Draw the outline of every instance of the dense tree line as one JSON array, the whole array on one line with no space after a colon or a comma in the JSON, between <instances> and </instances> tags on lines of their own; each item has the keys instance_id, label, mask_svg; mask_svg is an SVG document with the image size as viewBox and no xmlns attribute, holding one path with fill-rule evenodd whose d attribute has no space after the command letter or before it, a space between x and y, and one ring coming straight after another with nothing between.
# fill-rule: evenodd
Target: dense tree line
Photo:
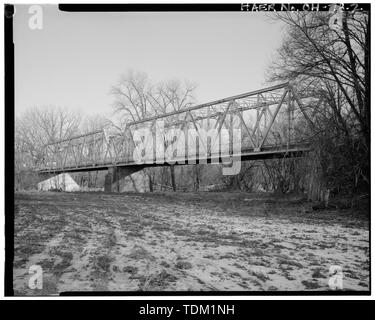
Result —
<instances>
[{"instance_id":1,"label":"dense tree line","mask_svg":"<svg viewBox=\"0 0 375 320\"><path fill-rule=\"evenodd\" d=\"M341 11L338 6L335 12L289 12L277 14L277 19L281 19L287 26L287 34L275 60L270 69L269 76L269 81L290 81L300 97L314 97L320 100L320 104L307 104L305 111L312 120L312 125L308 129L308 136L312 137L311 142L314 147L314 152L311 156L308 165L313 167L312 171L316 171L315 179L321 184L320 188L328 188L337 192L354 192L366 190L369 186L370 121L370 41L369 16L367 12L351 12Z\"/></svg>"}]
</instances>

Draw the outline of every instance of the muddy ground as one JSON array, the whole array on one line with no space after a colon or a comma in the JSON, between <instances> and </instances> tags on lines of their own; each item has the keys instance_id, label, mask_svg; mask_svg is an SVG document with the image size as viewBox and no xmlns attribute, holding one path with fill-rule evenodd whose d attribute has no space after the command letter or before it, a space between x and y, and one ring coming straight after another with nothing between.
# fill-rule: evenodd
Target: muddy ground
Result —
<instances>
[{"instance_id":1,"label":"muddy ground","mask_svg":"<svg viewBox=\"0 0 375 320\"><path fill-rule=\"evenodd\" d=\"M330 266L338 265L343 269L343 290L369 290L369 224L366 210L352 209L312 210L312 204L297 197L276 197L272 195L237 193L171 193L129 194L37 192L15 194L15 236L14 287L15 295L51 295L66 291L287 291L324 291L331 290L328 284ZM43 271L43 289L29 289L30 265L40 265Z\"/></svg>"}]
</instances>

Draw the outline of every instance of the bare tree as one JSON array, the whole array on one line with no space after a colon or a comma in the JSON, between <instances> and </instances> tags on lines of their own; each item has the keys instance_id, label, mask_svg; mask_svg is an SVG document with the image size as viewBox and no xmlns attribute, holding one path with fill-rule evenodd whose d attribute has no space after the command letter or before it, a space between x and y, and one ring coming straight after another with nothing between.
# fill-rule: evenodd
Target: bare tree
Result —
<instances>
[{"instance_id":1,"label":"bare tree","mask_svg":"<svg viewBox=\"0 0 375 320\"><path fill-rule=\"evenodd\" d=\"M320 152L320 164L321 170L328 170L320 175L326 178L331 172L333 178L339 181L337 171L341 168L348 169L347 163L351 165L350 173L354 179L353 185L357 186L361 180L368 183L369 165L366 155L369 151L370 113L369 95L370 91L369 76L370 71L369 66L370 51L369 42L369 17L367 12L356 12L352 13L338 11L336 14L340 23L332 26L332 12L286 12L277 14L277 18L285 22L288 27L286 37L278 53L278 57L271 66L269 80L274 81L292 81L298 96L305 97L316 97L320 102L317 106L307 102L305 111L312 117L314 125L313 131L309 134L317 138L315 144L318 148L323 149L332 155L324 155ZM333 155L341 153L343 159L339 162ZM347 146L344 151L342 145ZM336 167L335 171L332 166Z\"/></svg>"},{"instance_id":2,"label":"bare tree","mask_svg":"<svg viewBox=\"0 0 375 320\"><path fill-rule=\"evenodd\" d=\"M177 79L173 79L158 84L154 88L148 95L148 99L153 106L153 108L156 112L156 114L164 114L168 112L178 111L187 108L191 106L195 100L194 95L194 90L196 89L196 85L187 81L184 82L184 83Z\"/></svg>"},{"instance_id":3,"label":"bare tree","mask_svg":"<svg viewBox=\"0 0 375 320\"><path fill-rule=\"evenodd\" d=\"M107 127L108 126L113 123L110 120L105 117L101 115L91 115L93 116L89 116L84 119L83 120L80 129L83 134L91 132L100 130Z\"/></svg>"},{"instance_id":4,"label":"bare tree","mask_svg":"<svg viewBox=\"0 0 375 320\"><path fill-rule=\"evenodd\" d=\"M15 165L16 175L22 173L29 174L34 168L42 163L43 159L45 145L60 140L69 138L79 133L79 128L81 120L81 116L77 113L68 111L57 107L50 106L46 107L35 107L28 110L16 118L15 127Z\"/></svg>"},{"instance_id":5,"label":"bare tree","mask_svg":"<svg viewBox=\"0 0 375 320\"><path fill-rule=\"evenodd\" d=\"M64 109L56 107L37 107L30 109L16 119L16 134L19 144L23 146L23 150L29 153L33 161L32 165L40 161L43 154L43 149L46 144L69 138L79 133L79 128L81 120L81 116L77 113L68 111Z\"/></svg>"},{"instance_id":6,"label":"bare tree","mask_svg":"<svg viewBox=\"0 0 375 320\"><path fill-rule=\"evenodd\" d=\"M369 21L367 13L356 13L340 12L343 27L334 28L329 24L332 14L323 12L289 12L277 14L279 18L289 26L288 35L279 51L279 57L272 66L271 80L289 80L294 79L300 90L316 96L321 96L329 106L332 112L345 127L344 118L357 121L366 147L368 147L370 122L369 117L370 107L368 99L370 90L369 79Z\"/></svg>"},{"instance_id":7,"label":"bare tree","mask_svg":"<svg viewBox=\"0 0 375 320\"><path fill-rule=\"evenodd\" d=\"M111 88L111 93L114 97L114 107L116 112L121 115L122 119L125 121L135 121L144 119L155 114L154 106L149 101L149 96L152 90L152 87L147 75L140 72L128 71L127 73L121 75L116 85Z\"/></svg>"},{"instance_id":8,"label":"bare tree","mask_svg":"<svg viewBox=\"0 0 375 320\"><path fill-rule=\"evenodd\" d=\"M181 110L192 105L194 98L193 94L196 86L188 82L184 83L175 79L155 84L150 81L145 73L129 71L121 76L116 85L112 87L111 91L115 99L114 104L115 112L121 115L122 122L125 123L134 121L143 120L149 117L157 115L162 115L168 112ZM172 187L176 192L176 182L174 166L170 166L171 183ZM148 174L151 186L154 176L149 169Z\"/></svg>"}]
</instances>

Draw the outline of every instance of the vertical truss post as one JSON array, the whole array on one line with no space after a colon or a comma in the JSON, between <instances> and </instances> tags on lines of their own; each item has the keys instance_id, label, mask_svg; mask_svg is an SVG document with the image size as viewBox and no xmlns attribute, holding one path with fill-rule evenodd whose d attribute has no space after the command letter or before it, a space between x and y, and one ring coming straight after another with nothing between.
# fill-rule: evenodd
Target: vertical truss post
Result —
<instances>
[{"instance_id":1,"label":"vertical truss post","mask_svg":"<svg viewBox=\"0 0 375 320\"><path fill-rule=\"evenodd\" d=\"M129 132L130 130L128 126L126 124L125 129L123 135L120 135L120 139L124 139L124 143L126 140L125 153L125 157L127 162L131 162L130 156L131 157L130 145L129 141L131 138ZM115 147L114 149L115 141L117 137L114 137L112 141L113 148L113 152L115 152ZM114 158L113 156L112 158Z\"/></svg>"},{"instance_id":2,"label":"vertical truss post","mask_svg":"<svg viewBox=\"0 0 375 320\"><path fill-rule=\"evenodd\" d=\"M92 162L93 160L92 166L94 167L96 163L96 159L95 144L95 138L94 136L91 143L92 149Z\"/></svg>"},{"instance_id":3,"label":"vertical truss post","mask_svg":"<svg viewBox=\"0 0 375 320\"><path fill-rule=\"evenodd\" d=\"M262 148L263 145L273 124L278 113L285 99L286 95L289 90L287 89L285 89L283 94L276 109L268 126L265 133L259 146L259 149Z\"/></svg>"},{"instance_id":4,"label":"vertical truss post","mask_svg":"<svg viewBox=\"0 0 375 320\"><path fill-rule=\"evenodd\" d=\"M211 137L209 142L207 137L206 145L207 145L206 155L207 159L211 158L212 150L212 141ZM210 123L210 108L207 108L207 115L206 119L207 131L209 132L211 128ZM204 119L203 121L203 126L204 124ZM216 137L215 138L216 140Z\"/></svg>"},{"instance_id":5,"label":"vertical truss post","mask_svg":"<svg viewBox=\"0 0 375 320\"><path fill-rule=\"evenodd\" d=\"M232 155L233 153L233 112L230 113L229 131L229 155Z\"/></svg>"},{"instance_id":6,"label":"vertical truss post","mask_svg":"<svg viewBox=\"0 0 375 320\"><path fill-rule=\"evenodd\" d=\"M189 150L188 136L189 132L188 134L188 127L186 123L184 124L183 125L183 130L185 137L184 136L185 140L185 159L188 163L189 159L189 152L188 148Z\"/></svg>"},{"instance_id":7,"label":"vertical truss post","mask_svg":"<svg viewBox=\"0 0 375 320\"><path fill-rule=\"evenodd\" d=\"M215 137L214 143L216 143L216 139L219 138L219 144L220 154L222 153L222 149L221 132L222 127L225 121L226 116L229 110L234 103L234 100L231 100L228 104L226 108L224 113L218 117L218 121L215 126L216 127L217 123L218 125L219 123L217 133L218 131L218 137Z\"/></svg>"},{"instance_id":8,"label":"vertical truss post","mask_svg":"<svg viewBox=\"0 0 375 320\"><path fill-rule=\"evenodd\" d=\"M157 156L156 147L157 149L156 142L156 123L157 119L153 120L151 125L152 139L152 146L153 146L152 150L153 154L152 157L152 161L155 162L157 161Z\"/></svg>"},{"instance_id":9,"label":"vertical truss post","mask_svg":"<svg viewBox=\"0 0 375 320\"><path fill-rule=\"evenodd\" d=\"M263 110L264 116L264 128L266 128L267 124L267 111L269 110L269 106L266 106L263 108L264 112Z\"/></svg>"},{"instance_id":10,"label":"vertical truss post","mask_svg":"<svg viewBox=\"0 0 375 320\"><path fill-rule=\"evenodd\" d=\"M132 141L133 148L136 148L136 147L133 135L129 126L126 126L126 130L128 131L130 137L131 143ZM118 156L118 150L119 149L115 148L115 157L117 160ZM129 151L129 157L133 158L132 159L133 162L134 160L134 159L130 153ZM141 158L139 154L138 149L137 149L137 153L139 158ZM129 145L130 147L130 144Z\"/></svg>"},{"instance_id":11,"label":"vertical truss post","mask_svg":"<svg viewBox=\"0 0 375 320\"><path fill-rule=\"evenodd\" d=\"M292 96L292 92L290 92L291 108L291 139L292 143L295 143L295 119L294 115L295 109L295 104Z\"/></svg>"},{"instance_id":12,"label":"vertical truss post","mask_svg":"<svg viewBox=\"0 0 375 320\"><path fill-rule=\"evenodd\" d=\"M291 92L288 88L287 98L288 102L287 100L288 105L287 109L288 123L288 130L287 145L287 149L288 151L290 146L291 132L291 111L292 113L291 106Z\"/></svg>"},{"instance_id":13,"label":"vertical truss post","mask_svg":"<svg viewBox=\"0 0 375 320\"><path fill-rule=\"evenodd\" d=\"M256 110L257 114L256 119L257 117L256 122L253 132L253 136L255 133L255 144L254 151L259 151L260 149L260 145L259 147L260 141L260 125L262 113L260 111L258 107Z\"/></svg>"}]
</instances>

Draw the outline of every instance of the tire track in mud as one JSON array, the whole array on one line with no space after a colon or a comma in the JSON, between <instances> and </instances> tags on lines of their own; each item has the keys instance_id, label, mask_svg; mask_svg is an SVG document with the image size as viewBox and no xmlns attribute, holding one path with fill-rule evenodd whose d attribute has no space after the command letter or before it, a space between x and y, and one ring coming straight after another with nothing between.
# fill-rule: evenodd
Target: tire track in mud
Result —
<instances>
[{"instance_id":1,"label":"tire track in mud","mask_svg":"<svg viewBox=\"0 0 375 320\"><path fill-rule=\"evenodd\" d=\"M58 212L57 220L55 214L52 214L49 208L39 208L37 209L32 206L27 207L20 207L20 212L23 211L27 214L23 222L24 226L20 228L18 227L15 230L15 258L13 272L15 287L15 295L24 294L37 295L56 294L56 276L50 269L54 266L54 262L51 258L51 250L59 246L66 233L67 220L59 218L62 213L58 210L54 210ZM29 266L38 265L43 269L43 289L30 289L28 283L30 278L29 271ZM17 227L21 222L25 215L15 218ZM52 256L56 256L55 252Z\"/></svg>"},{"instance_id":2,"label":"tire track in mud","mask_svg":"<svg viewBox=\"0 0 375 320\"><path fill-rule=\"evenodd\" d=\"M108 265L110 261L113 231L109 220L101 217L103 213L94 210L87 212L87 208L75 208L74 212L61 212L55 208L49 223L44 223L44 228L39 232L28 232L42 244L42 248L35 249L33 243L18 238L18 243L26 247L25 253L29 253L25 261L25 254L23 254L22 267L14 267L14 284L17 293L31 295L46 295L57 294L64 291L81 290L107 290L108 275ZM30 276L27 271L31 265L41 265L43 272L43 290L32 290L28 288L28 280ZM43 243L43 234L49 233L48 226L57 226L52 221L59 221L59 232L52 234L48 241ZM23 231L33 230L28 226L24 226ZM37 218L33 222L41 220Z\"/></svg>"},{"instance_id":3,"label":"tire track in mud","mask_svg":"<svg viewBox=\"0 0 375 320\"><path fill-rule=\"evenodd\" d=\"M44 294L75 290L96 291L136 291L141 290L156 291L266 290L327 290L328 269L331 264L344 265L345 285L355 290L368 289L368 230L352 225L348 226L343 223L333 224L330 219L326 224L322 216L316 221L311 217L305 221L301 217L289 219L289 213L266 216L257 213L253 216L240 214L218 204L206 207L198 202L180 201L176 198L169 204L161 197L135 195L83 194L63 194L53 195L47 194L46 199L38 202L32 198L29 204L23 200L18 204L21 214L17 213L18 232L21 237L15 238L28 249L25 243L36 240L43 246L34 248L35 260L41 252L45 258L42 262L51 281ZM15 252L21 259L28 254L20 250ZM35 216L36 202L41 213ZM33 294L16 284L24 293ZM250 206L246 210L259 210Z\"/></svg>"},{"instance_id":4,"label":"tire track in mud","mask_svg":"<svg viewBox=\"0 0 375 320\"><path fill-rule=\"evenodd\" d=\"M76 216L71 222L72 233L78 235L73 243L71 243L71 251L75 252L71 263L72 271L63 275L60 282L59 289L62 291L108 291L107 287L110 276L110 268L113 256L114 231L109 218L105 212L86 206L88 207L76 209ZM67 239L72 238L68 233Z\"/></svg>"}]
</instances>

